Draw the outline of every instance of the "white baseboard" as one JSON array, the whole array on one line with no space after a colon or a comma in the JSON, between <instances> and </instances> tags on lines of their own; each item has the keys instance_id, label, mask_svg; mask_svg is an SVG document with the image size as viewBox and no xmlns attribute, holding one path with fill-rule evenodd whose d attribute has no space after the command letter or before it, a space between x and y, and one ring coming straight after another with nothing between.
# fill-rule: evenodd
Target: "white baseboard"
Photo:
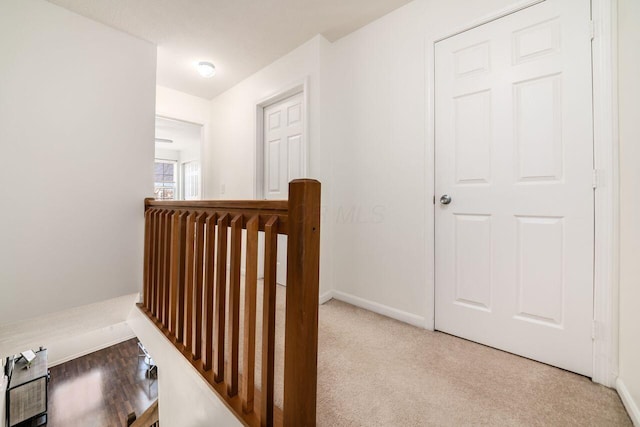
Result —
<instances>
[{"instance_id":1,"label":"white baseboard","mask_svg":"<svg viewBox=\"0 0 640 427\"><path fill-rule=\"evenodd\" d=\"M388 306L339 291L333 290L332 293L332 297L336 299L353 305L376 313L388 317L422 328L424 328L426 321L424 317L420 316L397 309Z\"/></svg>"},{"instance_id":2,"label":"white baseboard","mask_svg":"<svg viewBox=\"0 0 640 427\"><path fill-rule=\"evenodd\" d=\"M334 291L330 290L324 293L319 296L319 304L321 305L333 299L333 292Z\"/></svg>"},{"instance_id":3,"label":"white baseboard","mask_svg":"<svg viewBox=\"0 0 640 427\"><path fill-rule=\"evenodd\" d=\"M618 378L616 381L616 388L621 399L632 421L634 426L640 427L640 408L631 395L625 385L622 379Z\"/></svg>"}]
</instances>

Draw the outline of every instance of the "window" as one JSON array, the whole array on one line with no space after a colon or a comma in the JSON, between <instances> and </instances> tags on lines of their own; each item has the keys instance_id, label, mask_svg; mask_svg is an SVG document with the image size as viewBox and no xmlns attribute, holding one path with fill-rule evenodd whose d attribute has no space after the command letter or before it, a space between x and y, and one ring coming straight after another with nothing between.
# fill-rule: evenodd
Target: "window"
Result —
<instances>
[{"instance_id":1,"label":"window","mask_svg":"<svg viewBox=\"0 0 640 427\"><path fill-rule=\"evenodd\" d=\"M156 200L177 200L177 180L176 182L177 174L177 162L173 161L155 159L154 176L154 196Z\"/></svg>"}]
</instances>

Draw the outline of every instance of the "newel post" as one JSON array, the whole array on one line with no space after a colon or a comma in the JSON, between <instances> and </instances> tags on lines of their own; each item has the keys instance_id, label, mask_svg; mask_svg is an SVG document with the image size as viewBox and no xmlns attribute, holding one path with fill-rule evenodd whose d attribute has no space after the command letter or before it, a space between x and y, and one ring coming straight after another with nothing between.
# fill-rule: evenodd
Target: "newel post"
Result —
<instances>
[{"instance_id":1,"label":"newel post","mask_svg":"<svg viewBox=\"0 0 640 427\"><path fill-rule=\"evenodd\" d=\"M320 219L321 186L318 181L309 179L293 180L289 185L289 222L287 268L285 342L284 397L283 419L285 427L316 426L316 418L318 330Z\"/></svg>"}]
</instances>

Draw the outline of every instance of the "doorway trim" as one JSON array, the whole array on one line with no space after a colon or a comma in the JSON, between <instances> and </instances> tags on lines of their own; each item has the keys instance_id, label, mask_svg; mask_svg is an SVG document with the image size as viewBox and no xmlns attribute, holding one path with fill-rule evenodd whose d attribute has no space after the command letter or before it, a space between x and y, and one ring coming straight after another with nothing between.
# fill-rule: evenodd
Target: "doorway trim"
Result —
<instances>
[{"instance_id":1,"label":"doorway trim","mask_svg":"<svg viewBox=\"0 0 640 427\"><path fill-rule=\"evenodd\" d=\"M617 0L591 0L591 16L593 32L592 49L594 176L596 188L594 194L594 268L593 347L593 381L614 388L618 373L619 256L618 252L619 230L618 216L619 212L619 183L617 103ZM431 188L431 194L426 194L426 206L432 205L432 209L426 209L426 263L427 273L426 294L427 308L425 329L435 330L435 134L434 130L435 116L435 43L442 40L532 6L547 0L527 0L495 12L439 37L426 37L426 110L427 114L425 174L426 188Z\"/></svg>"},{"instance_id":2,"label":"doorway trim","mask_svg":"<svg viewBox=\"0 0 640 427\"><path fill-rule=\"evenodd\" d=\"M200 190L200 198L205 200L205 174L206 170L205 165L205 136L207 129L207 124L197 122L174 117L174 116L160 112L156 112L154 119L154 124L157 117L162 119L195 125L200 127ZM179 174L182 175L182 166L179 161Z\"/></svg>"},{"instance_id":3,"label":"doorway trim","mask_svg":"<svg viewBox=\"0 0 640 427\"><path fill-rule=\"evenodd\" d=\"M613 388L618 375L619 252L618 248L619 236L619 163L617 73L617 0L591 0L593 29L592 51L594 150L594 169L596 171L595 210L594 297L594 321L593 328L594 348L593 381Z\"/></svg>"},{"instance_id":4,"label":"doorway trim","mask_svg":"<svg viewBox=\"0 0 640 427\"><path fill-rule=\"evenodd\" d=\"M302 154L303 158L302 167L302 176L306 178L309 168L309 119L310 115L309 108L309 76L304 77L285 86L279 90L264 98L260 99L255 102L255 130L256 136L254 148L254 157L255 161L254 168L254 199L259 200L265 199L264 190L264 109L291 96L302 93L304 113Z\"/></svg>"}]
</instances>

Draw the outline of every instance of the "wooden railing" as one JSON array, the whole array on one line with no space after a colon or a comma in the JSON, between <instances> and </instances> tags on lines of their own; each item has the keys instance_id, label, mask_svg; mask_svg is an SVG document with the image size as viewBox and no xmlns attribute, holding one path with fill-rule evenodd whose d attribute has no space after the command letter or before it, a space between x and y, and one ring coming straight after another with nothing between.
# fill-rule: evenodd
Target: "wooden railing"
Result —
<instances>
[{"instance_id":1,"label":"wooden railing","mask_svg":"<svg viewBox=\"0 0 640 427\"><path fill-rule=\"evenodd\" d=\"M147 410L146 410L137 418L135 412L129 415L130 420L127 425L131 427L155 427L159 425L159 418L158 403L157 398Z\"/></svg>"},{"instance_id":2,"label":"wooden railing","mask_svg":"<svg viewBox=\"0 0 640 427\"><path fill-rule=\"evenodd\" d=\"M190 201L162 202L145 199L144 296L141 308L146 313L211 385L218 394L244 423L252 426L282 424L286 426L314 426L316 421L320 215L320 182L305 179L292 181L289 185L289 201ZM279 234L288 235L286 291L283 406L281 410L274 405L274 398L277 242ZM256 331L258 271L258 232L264 232L264 268L262 330ZM244 301L240 301L241 289L241 265L243 230L246 230L245 253ZM260 391L255 387L254 378L256 363L261 365ZM261 333L261 361L256 362L256 333ZM243 304L243 343L239 340L241 304ZM238 363L242 351L242 376Z\"/></svg>"}]
</instances>

